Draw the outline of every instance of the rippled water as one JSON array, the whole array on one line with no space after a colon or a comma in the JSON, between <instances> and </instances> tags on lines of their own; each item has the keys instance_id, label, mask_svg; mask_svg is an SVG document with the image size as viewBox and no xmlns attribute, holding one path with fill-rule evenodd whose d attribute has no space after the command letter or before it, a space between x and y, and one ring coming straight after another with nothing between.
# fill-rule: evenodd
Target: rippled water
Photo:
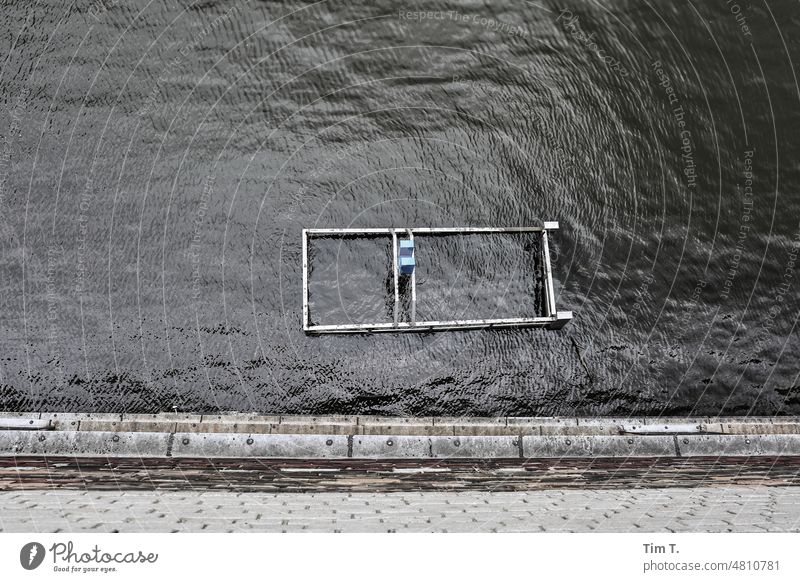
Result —
<instances>
[{"instance_id":1,"label":"rippled water","mask_svg":"<svg viewBox=\"0 0 800 582\"><path fill-rule=\"evenodd\" d=\"M800 413L798 337L800 214L800 92L794 63L800 62L800 10L795 2L611 3L398 3L140 2L16 3L0 12L0 226L2 230L0 408L83 411L240 410L269 412L480 415ZM536 224L547 219L561 222L552 247L559 308L574 310L576 319L562 331L506 330L397 335L307 337L301 332L301 228L359 226L508 226ZM420 309L433 313L495 314L532 309L530 243L498 236L477 241L455 238L420 246ZM370 238L345 248L334 242L314 249L315 317L354 321L386 316L386 249Z\"/></svg>"}]
</instances>

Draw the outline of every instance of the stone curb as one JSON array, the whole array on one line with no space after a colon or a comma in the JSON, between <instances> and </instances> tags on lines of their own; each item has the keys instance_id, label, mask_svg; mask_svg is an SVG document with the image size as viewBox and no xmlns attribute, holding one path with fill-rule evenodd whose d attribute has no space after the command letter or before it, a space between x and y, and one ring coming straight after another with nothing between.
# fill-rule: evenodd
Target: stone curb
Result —
<instances>
[{"instance_id":1,"label":"stone curb","mask_svg":"<svg viewBox=\"0 0 800 582\"><path fill-rule=\"evenodd\" d=\"M465 436L576 436L636 434L684 433L687 428L694 432L711 435L740 434L800 434L800 417L727 417L595 418L511 417L491 418L425 417L329 416L257 415L242 413L207 415L180 413L139 414L49 413L0 412L0 431L16 429L97 432L231 433L239 434L354 435Z\"/></svg>"},{"instance_id":2,"label":"stone curb","mask_svg":"<svg viewBox=\"0 0 800 582\"><path fill-rule=\"evenodd\" d=\"M800 435L704 435L700 434L663 436L638 435L618 436L596 435L584 436L459 436L268 434L89 431L60 431L0 430L0 456L100 456L150 458L157 457L204 458L360 458L381 459L404 458L434 459L455 458L572 458L590 457L793 456L800 456Z\"/></svg>"},{"instance_id":3,"label":"stone curb","mask_svg":"<svg viewBox=\"0 0 800 582\"><path fill-rule=\"evenodd\" d=\"M366 458L371 459L414 458L522 458L757 456L800 455L800 417L660 418L458 418L437 417L417 418L362 416L264 416L238 413L211 415L177 413L145 414L0 413L0 456L26 455L209 458Z\"/></svg>"}]
</instances>

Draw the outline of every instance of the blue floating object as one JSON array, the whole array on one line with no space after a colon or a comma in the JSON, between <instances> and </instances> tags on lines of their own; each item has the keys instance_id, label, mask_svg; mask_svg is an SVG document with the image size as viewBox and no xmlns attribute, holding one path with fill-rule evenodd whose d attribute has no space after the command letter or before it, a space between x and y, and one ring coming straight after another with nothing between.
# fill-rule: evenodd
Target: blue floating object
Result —
<instances>
[{"instance_id":1,"label":"blue floating object","mask_svg":"<svg viewBox=\"0 0 800 582\"><path fill-rule=\"evenodd\" d=\"M406 274L408 275L413 273L415 266L415 261L414 257L399 257L399 270L401 274Z\"/></svg>"},{"instance_id":2,"label":"blue floating object","mask_svg":"<svg viewBox=\"0 0 800 582\"><path fill-rule=\"evenodd\" d=\"M413 256L414 248L414 243L412 240L404 239L399 241L399 254L402 258L402 256Z\"/></svg>"},{"instance_id":3,"label":"blue floating object","mask_svg":"<svg viewBox=\"0 0 800 582\"><path fill-rule=\"evenodd\" d=\"M414 254L414 240L404 239L399 241L399 255L398 259L399 271L402 274L409 275L413 273L416 264Z\"/></svg>"}]
</instances>

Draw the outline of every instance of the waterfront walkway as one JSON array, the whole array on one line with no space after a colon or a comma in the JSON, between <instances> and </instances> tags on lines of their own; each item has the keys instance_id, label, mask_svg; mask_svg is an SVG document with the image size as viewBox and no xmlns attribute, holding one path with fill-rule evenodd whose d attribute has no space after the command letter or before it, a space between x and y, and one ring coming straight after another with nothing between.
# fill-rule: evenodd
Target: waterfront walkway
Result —
<instances>
[{"instance_id":1,"label":"waterfront walkway","mask_svg":"<svg viewBox=\"0 0 800 582\"><path fill-rule=\"evenodd\" d=\"M59 490L42 495L41 491L0 491L0 531L5 532L689 532L800 532L800 487L762 487L736 486L656 489L548 490L508 492L467 491L459 492L392 492L388 493L338 492L306 493L242 493L203 491L186 492Z\"/></svg>"},{"instance_id":2,"label":"waterfront walkway","mask_svg":"<svg viewBox=\"0 0 800 582\"><path fill-rule=\"evenodd\" d=\"M592 532L721 532L800 531L800 418L660 418L656 419L498 418L265 417L248 415L0 413L0 532L226 532Z\"/></svg>"}]
</instances>

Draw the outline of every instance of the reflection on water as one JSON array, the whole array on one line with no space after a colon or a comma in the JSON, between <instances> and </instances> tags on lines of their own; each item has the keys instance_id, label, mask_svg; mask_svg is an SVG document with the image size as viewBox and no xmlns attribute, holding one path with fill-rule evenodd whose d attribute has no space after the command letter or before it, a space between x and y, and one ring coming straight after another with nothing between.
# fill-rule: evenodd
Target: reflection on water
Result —
<instances>
[{"instance_id":1,"label":"reflection on water","mask_svg":"<svg viewBox=\"0 0 800 582\"><path fill-rule=\"evenodd\" d=\"M798 154L797 7L787 1L744 7L735 15L727 4L654 6L634 3L539 5L503 1L482 5L320 2L311 4L243 1L192 3L107 2L81 6L21 3L4 8L0 79L0 226L2 232L0 408L67 411L250 410L265 412L484 415L800 413L797 252L800 247ZM559 220L552 251L560 307L575 311L575 320L560 333L533 329L366 336L305 337L301 329L300 229L314 227L528 225ZM421 317L528 313L538 309L534 243L493 236L478 242L445 237L419 242ZM334 242L316 247L312 296L321 317L350 322L392 317L386 295L388 251L380 240L366 239L346 248Z\"/></svg>"}]
</instances>

